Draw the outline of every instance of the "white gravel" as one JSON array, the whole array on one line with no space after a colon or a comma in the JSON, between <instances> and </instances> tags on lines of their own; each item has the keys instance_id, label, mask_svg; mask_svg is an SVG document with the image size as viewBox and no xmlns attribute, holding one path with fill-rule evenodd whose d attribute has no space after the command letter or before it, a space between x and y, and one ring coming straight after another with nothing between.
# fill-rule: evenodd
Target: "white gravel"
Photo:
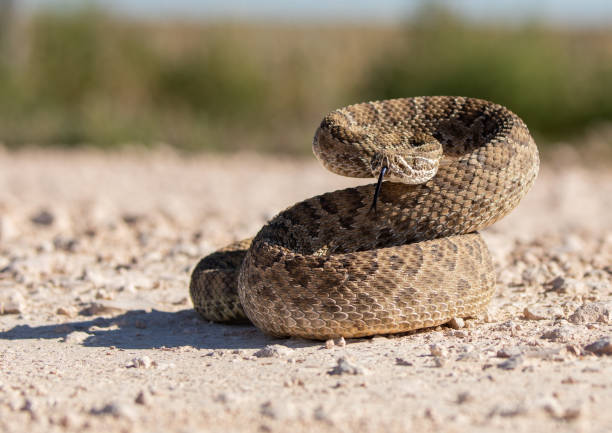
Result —
<instances>
[{"instance_id":1,"label":"white gravel","mask_svg":"<svg viewBox=\"0 0 612 433\"><path fill-rule=\"evenodd\" d=\"M497 268L498 289L487 312L476 318L405 335L329 342L269 338L250 326L227 326L203 322L192 310L187 291L189 274L200 257L231 241L253 235L268 218L294 202L319 193L360 183L325 172L312 158L301 161L245 155L180 157L171 152L104 154L91 151L72 153L40 151L0 153L0 432L148 432L152 431L373 432L458 432L606 431L612 424L612 322L612 170L544 163L536 186L515 212L484 232Z\"/></svg>"}]
</instances>

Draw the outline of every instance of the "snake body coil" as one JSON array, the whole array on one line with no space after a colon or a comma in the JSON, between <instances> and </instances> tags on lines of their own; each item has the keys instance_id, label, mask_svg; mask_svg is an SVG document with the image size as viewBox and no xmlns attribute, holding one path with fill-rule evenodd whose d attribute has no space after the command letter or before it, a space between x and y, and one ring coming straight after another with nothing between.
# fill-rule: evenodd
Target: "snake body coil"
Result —
<instances>
[{"instance_id":1,"label":"snake body coil","mask_svg":"<svg viewBox=\"0 0 612 433\"><path fill-rule=\"evenodd\" d=\"M314 138L313 151L325 167L338 174L355 177L378 177L384 167L384 179L375 212L370 209L376 184L340 190L307 199L283 211L264 226L253 240L242 241L203 258L192 274L190 292L196 310L207 319L218 321L244 320L245 316L263 331L278 336L295 336L316 339L395 333L442 324L455 317L471 316L485 309L495 288L495 276L491 258L485 243L477 231L489 226L512 210L531 187L538 173L539 161L537 148L524 122L505 107L479 99L440 96L398 99L358 104L337 110L325 116Z\"/></svg>"}]
</instances>

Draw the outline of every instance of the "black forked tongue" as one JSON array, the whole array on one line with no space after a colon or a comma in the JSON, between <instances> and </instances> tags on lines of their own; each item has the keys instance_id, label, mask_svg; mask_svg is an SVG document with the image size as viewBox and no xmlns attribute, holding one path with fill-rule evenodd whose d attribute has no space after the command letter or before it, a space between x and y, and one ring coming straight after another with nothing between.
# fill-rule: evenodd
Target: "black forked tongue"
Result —
<instances>
[{"instance_id":1,"label":"black forked tongue","mask_svg":"<svg viewBox=\"0 0 612 433\"><path fill-rule=\"evenodd\" d=\"M382 184L383 178L387 170L387 166L383 166L380 173L376 187L374 195L373 202L368 212L368 213L374 211L375 215L376 213L376 205Z\"/></svg>"}]
</instances>

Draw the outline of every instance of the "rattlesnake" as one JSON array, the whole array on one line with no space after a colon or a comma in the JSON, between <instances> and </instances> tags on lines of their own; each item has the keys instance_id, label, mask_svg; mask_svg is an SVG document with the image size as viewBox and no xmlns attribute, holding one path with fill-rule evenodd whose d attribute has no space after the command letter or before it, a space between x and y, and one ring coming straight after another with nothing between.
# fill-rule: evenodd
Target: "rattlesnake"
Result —
<instances>
[{"instance_id":1,"label":"rattlesnake","mask_svg":"<svg viewBox=\"0 0 612 433\"><path fill-rule=\"evenodd\" d=\"M494 267L486 245L477 230L484 229L511 211L531 187L538 173L539 159L536 145L523 121L505 107L480 99L440 96L398 99L357 104L334 111L325 116L314 137L313 151L325 167L338 174L355 177L377 177L391 180L382 183L377 204L371 205L377 184L356 187L323 194L295 204L269 221L254 238L235 243L202 259L192 274L190 292L196 310L206 319L223 322L249 319L264 332L274 335L322 339L395 333L442 324L455 317L471 316L484 310L495 288Z\"/></svg>"}]
</instances>

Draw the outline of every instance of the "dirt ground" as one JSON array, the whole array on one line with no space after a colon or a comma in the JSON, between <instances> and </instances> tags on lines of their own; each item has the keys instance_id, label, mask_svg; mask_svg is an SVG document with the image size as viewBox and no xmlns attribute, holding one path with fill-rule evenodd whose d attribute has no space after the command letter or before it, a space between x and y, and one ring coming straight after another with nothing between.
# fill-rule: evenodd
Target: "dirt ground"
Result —
<instances>
[{"instance_id":1,"label":"dirt ground","mask_svg":"<svg viewBox=\"0 0 612 433\"><path fill-rule=\"evenodd\" d=\"M612 432L612 170L601 167L595 170L564 163L544 163L535 186L515 212L484 232L497 267L498 289L487 313L474 319L403 335L349 340L332 344L294 339L274 340L250 326L227 326L203 322L192 310L187 288L190 273L200 257L229 242L255 234L261 225L278 211L303 198L359 183L327 172L312 158L300 161L250 155L180 157L168 151L120 153L27 151L22 153L0 152L0 431L182 432L217 431L474 432Z\"/></svg>"}]
</instances>

